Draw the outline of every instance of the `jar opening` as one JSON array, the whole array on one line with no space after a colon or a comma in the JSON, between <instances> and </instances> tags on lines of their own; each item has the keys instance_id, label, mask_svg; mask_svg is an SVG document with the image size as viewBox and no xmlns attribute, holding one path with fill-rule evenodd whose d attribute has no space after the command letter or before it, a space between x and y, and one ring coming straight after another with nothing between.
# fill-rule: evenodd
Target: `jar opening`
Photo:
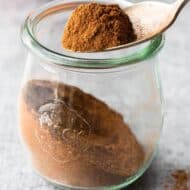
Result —
<instances>
[{"instance_id":1,"label":"jar opening","mask_svg":"<svg viewBox=\"0 0 190 190\"><path fill-rule=\"evenodd\" d=\"M54 63L58 65L73 67L78 68L93 68L95 69L110 68L129 65L138 63L143 61L157 54L162 47L164 43L164 39L163 35L158 36L149 41L133 46L127 48L115 49L111 51L101 52L81 53L73 52L65 50L61 47L61 36L63 32L64 26L69 16L74 9L79 5L83 3L87 3L90 1L82 0L78 0L72 1L66 0L64 1L61 0L49 3L39 9L34 11L29 15L24 24L21 33L24 44L28 47L30 51L51 63ZM119 4L123 8L131 4L123 0L115 0L110 4ZM96 0L96 2L106 3L110 3L109 1L105 0Z\"/></svg>"}]
</instances>

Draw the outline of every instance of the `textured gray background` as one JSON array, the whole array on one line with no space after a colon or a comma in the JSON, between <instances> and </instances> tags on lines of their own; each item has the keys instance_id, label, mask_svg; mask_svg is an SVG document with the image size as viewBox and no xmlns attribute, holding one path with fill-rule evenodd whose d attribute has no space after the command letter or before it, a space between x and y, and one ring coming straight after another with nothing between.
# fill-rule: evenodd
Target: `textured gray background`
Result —
<instances>
[{"instance_id":1,"label":"textured gray background","mask_svg":"<svg viewBox=\"0 0 190 190\"><path fill-rule=\"evenodd\" d=\"M169 175L170 171L175 169L184 168L190 170L190 119L189 115L190 111L190 53L190 4L184 10L175 24L167 33L165 46L161 54L160 61L160 67L166 104L165 106L166 116L163 133L159 148L159 153L150 168L139 181L127 189L132 190L162 190L163 186L164 178ZM49 0L0 0L0 190L59 190L37 176L26 163L22 151L17 132L17 96L25 63L26 51L22 46L20 42L19 35L20 26L28 12L33 8L38 6Z\"/></svg>"}]
</instances>

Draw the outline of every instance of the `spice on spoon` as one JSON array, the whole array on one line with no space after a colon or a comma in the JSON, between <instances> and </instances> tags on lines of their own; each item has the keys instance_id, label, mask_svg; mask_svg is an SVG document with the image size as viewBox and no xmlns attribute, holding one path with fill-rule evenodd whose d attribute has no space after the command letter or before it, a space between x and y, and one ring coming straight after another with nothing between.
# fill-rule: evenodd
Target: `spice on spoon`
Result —
<instances>
[{"instance_id":1,"label":"spice on spoon","mask_svg":"<svg viewBox=\"0 0 190 190\"><path fill-rule=\"evenodd\" d=\"M136 38L132 25L129 18L125 12L117 5L107 5L95 3L90 3L86 4L83 4L76 8L69 19L64 30L62 41L62 46L66 49L70 49L70 50L83 52L90 51L98 51L128 43L133 42Z\"/></svg>"}]
</instances>

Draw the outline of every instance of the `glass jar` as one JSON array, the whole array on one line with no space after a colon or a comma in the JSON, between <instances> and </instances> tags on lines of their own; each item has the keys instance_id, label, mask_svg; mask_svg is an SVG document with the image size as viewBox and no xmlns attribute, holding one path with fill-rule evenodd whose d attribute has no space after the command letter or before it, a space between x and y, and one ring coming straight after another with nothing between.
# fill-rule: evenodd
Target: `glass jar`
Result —
<instances>
[{"instance_id":1,"label":"glass jar","mask_svg":"<svg viewBox=\"0 0 190 190\"><path fill-rule=\"evenodd\" d=\"M64 188L77 189L118 189L127 186L141 176L150 164L155 154L163 123L161 86L157 68L158 64L158 54L163 44L163 36L158 36L150 41L128 48L122 48L104 52L80 53L64 51L60 42L64 26L72 10L78 5L88 1L58 1L52 2L39 9L32 12L28 17L22 29L22 40L29 49L19 101L19 108L20 134L27 153L34 168L38 173L49 181ZM117 3L122 7L126 7L130 3L115 0L111 3ZM110 3L106 0L98 2Z\"/></svg>"}]
</instances>

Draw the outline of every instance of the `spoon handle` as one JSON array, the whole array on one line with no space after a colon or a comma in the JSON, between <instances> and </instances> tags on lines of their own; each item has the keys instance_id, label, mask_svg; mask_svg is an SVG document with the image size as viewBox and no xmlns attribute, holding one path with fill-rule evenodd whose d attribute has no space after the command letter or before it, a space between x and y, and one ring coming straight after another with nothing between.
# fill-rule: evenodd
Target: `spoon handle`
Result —
<instances>
[{"instance_id":1,"label":"spoon handle","mask_svg":"<svg viewBox=\"0 0 190 190\"><path fill-rule=\"evenodd\" d=\"M177 0L172 4L172 8L175 15L174 14L174 19L175 21L177 17L181 11L189 1L190 0Z\"/></svg>"},{"instance_id":2,"label":"spoon handle","mask_svg":"<svg viewBox=\"0 0 190 190\"><path fill-rule=\"evenodd\" d=\"M180 12L183 7L190 1L188 0L176 0L174 4L174 8L175 7L177 12Z\"/></svg>"}]
</instances>

